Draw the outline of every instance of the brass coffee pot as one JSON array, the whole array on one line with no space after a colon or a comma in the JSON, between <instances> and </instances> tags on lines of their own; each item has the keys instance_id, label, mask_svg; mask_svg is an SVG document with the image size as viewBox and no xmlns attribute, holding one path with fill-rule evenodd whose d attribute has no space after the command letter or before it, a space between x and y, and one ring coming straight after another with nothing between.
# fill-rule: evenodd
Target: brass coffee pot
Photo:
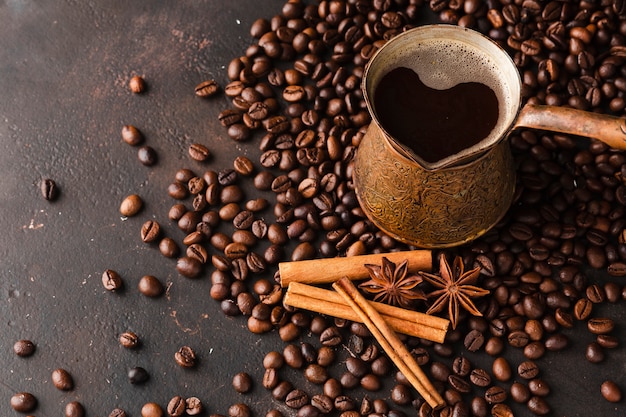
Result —
<instances>
[{"instance_id":1,"label":"brass coffee pot","mask_svg":"<svg viewBox=\"0 0 626 417\"><path fill-rule=\"evenodd\" d=\"M521 127L540 129L596 138L615 148L626 149L626 119L554 106L521 105L521 80L518 70L509 55L494 41L473 30L451 25L428 25L415 28L398 35L381 47L367 65L361 86L372 121L358 148L353 176L357 198L364 212L377 227L397 240L419 247L438 248L457 246L480 237L501 220L511 205L515 186L515 168L507 137L513 129ZM450 88L448 77L464 82L473 81L488 71L487 83L496 92L501 106L499 119L493 134L481 141L438 161L426 161L387 132L380 122L373 101L374 92L382 77L393 69L401 66L413 69L430 88ZM468 66L466 61L450 48L461 49L471 55L477 55L484 64ZM439 55L424 54L424 48L432 48L433 43L441 46Z\"/></svg>"}]
</instances>

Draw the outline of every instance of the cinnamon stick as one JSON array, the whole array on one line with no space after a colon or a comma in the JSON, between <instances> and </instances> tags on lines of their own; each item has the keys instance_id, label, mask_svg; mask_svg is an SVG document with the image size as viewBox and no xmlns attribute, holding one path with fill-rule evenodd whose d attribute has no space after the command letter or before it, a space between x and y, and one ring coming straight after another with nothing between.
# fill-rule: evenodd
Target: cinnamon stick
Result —
<instances>
[{"instance_id":1,"label":"cinnamon stick","mask_svg":"<svg viewBox=\"0 0 626 417\"><path fill-rule=\"evenodd\" d=\"M372 305L359 293L357 289L348 278L344 277L333 283L333 287L345 300L361 318L370 331L390 358L430 406L434 409L438 409L446 404L405 346Z\"/></svg>"},{"instance_id":2,"label":"cinnamon stick","mask_svg":"<svg viewBox=\"0 0 626 417\"><path fill-rule=\"evenodd\" d=\"M371 302L372 306L376 309L396 332L422 338L440 343L444 341L449 324L449 320L418 312L388 305L383 303ZM283 300L286 305L304 309L335 317L361 322L360 318L338 293L309 285L293 282L289 286Z\"/></svg>"},{"instance_id":3,"label":"cinnamon stick","mask_svg":"<svg viewBox=\"0 0 626 417\"><path fill-rule=\"evenodd\" d=\"M409 251L392 252L383 254L373 254L348 257L340 257L278 263L282 287L287 288L291 282L314 284L332 283L345 276L355 280L369 278L369 273L363 264L381 264L383 256L396 264L408 259L408 272L424 271L428 272L432 270L432 252L428 250L413 250Z\"/></svg>"}]
</instances>

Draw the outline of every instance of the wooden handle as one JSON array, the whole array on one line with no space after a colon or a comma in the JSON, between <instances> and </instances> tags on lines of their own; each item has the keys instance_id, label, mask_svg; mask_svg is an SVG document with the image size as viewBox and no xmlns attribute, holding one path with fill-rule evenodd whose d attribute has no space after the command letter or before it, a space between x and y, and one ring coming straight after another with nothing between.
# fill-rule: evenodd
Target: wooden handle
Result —
<instances>
[{"instance_id":1,"label":"wooden handle","mask_svg":"<svg viewBox=\"0 0 626 417\"><path fill-rule=\"evenodd\" d=\"M614 116L595 113L564 107L526 104L522 109L516 122L516 127L523 127L551 131L597 139L605 143L612 148L626 150L626 119Z\"/></svg>"},{"instance_id":2,"label":"wooden handle","mask_svg":"<svg viewBox=\"0 0 626 417\"><path fill-rule=\"evenodd\" d=\"M372 264L381 265L383 256L397 264L408 258L408 272L424 271L428 272L432 270L432 253L429 249L408 251L393 252L382 254L375 254L310 260L279 263L279 269L282 287L288 287L291 282L296 282L310 284L332 283L345 276L355 280L369 278L369 273L363 264Z\"/></svg>"}]
</instances>

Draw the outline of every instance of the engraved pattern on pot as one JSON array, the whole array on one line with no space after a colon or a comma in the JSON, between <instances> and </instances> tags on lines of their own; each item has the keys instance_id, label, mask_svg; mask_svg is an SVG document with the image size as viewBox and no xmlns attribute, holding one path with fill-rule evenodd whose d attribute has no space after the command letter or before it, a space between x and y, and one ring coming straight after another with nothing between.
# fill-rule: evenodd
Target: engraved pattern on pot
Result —
<instances>
[{"instance_id":1,"label":"engraved pattern on pot","mask_svg":"<svg viewBox=\"0 0 626 417\"><path fill-rule=\"evenodd\" d=\"M361 143L356 158L354 178L357 195L364 211L373 223L395 238L410 244L425 247L444 247L457 245L480 236L502 217L511 203L514 187L514 173L512 157L507 143L503 142L475 161L462 166L432 171L427 171L397 153L379 127L372 123Z\"/></svg>"}]
</instances>

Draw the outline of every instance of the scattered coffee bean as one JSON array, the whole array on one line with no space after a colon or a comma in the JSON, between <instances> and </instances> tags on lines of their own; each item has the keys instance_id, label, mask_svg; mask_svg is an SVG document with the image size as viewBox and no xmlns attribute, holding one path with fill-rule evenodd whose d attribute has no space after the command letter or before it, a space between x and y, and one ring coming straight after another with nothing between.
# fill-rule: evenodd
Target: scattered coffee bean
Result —
<instances>
[{"instance_id":1,"label":"scattered coffee bean","mask_svg":"<svg viewBox=\"0 0 626 417\"><path fill-rule=\"evenodd\" d=\"M31 411L35 409L37 405L37 401L36 397L32 394L27 392L21 392L12 396L10 402L12 408L16 411L25 413Z\"/></svg>"},{"instance_id":2,"label":"scattered coffee bean","mask_svg":"<svg viewBox=\"0 0 626 417\"><path fill-rule=\"evenodd\" d=\"M189 155L192 159L196 161L203 162L207 161L212 155L209 149L204 145L198 143L194 143L189 146L188 151Z\"/></svg>"},{"instance_id":3,"label":"scattered coffee bean","mask_svg":"<svg viewBox=\"0 0 626 417\"><path fill-rule=\"evenodd\" d=\"M604 398L608 401L614 403L620 402L622 398L621 390L617 384L612 381L608 380L603 382L601 386L601 393Z\"/></svg>"},{"instance_id":4,"label":"scattered coffee bean","mask_svg":"<svg viewBox=\"0 0 626 417\"><path fill-rule=\"evenodd\" d=\"M202 403L200 399L197 397L192 397L194 396L186 398L185 403L186 403L186 407L185 411L187 415L193 416L198 415L202 413L204 408Z\"/></svg>"},{"instance_id":5,"label":"scattered coffee bean","mask_svg":"<svg viewBox=\"0 0 626 417\"><path fill-rule=\"evenodd\" d=\"M153 402L149 402L149 403L144 404L141 409L141 416L144 417L163 417L163 410L159 404Z\"/></svg>"},{"instance_id":6,"label":"scattered coffee bean","mask_svg":"<svg viewBox=\"0 0 626 417\"><path fill-rule=\"evenodd\" d=\"M14 343L13 348L15 354L21 357L28 357L34 354L36 347L34 343L30 340L22 339Z\"/></svg>"},{"instance_id":7,"label":"scattered coffee bean","mask_svg":"<svg viewBox=\"0 0 626 417\"><path fill-rule=\"evenodd\" d=\"M176 265L176 269L179 274L188 278L196 278L201 274L202 270L202 264L199 260L194 257L184 256L186 257L179 258Z\"/></svg>"},{"instance_id":8,"label":"scattered coffee bean","mask_svg":"<svg viewBox=\"0 0 626 417\"><path fill-rule=\"evenodd\" d=\"M492 372L495 378L499 381L503 382L507 381L511 378L512 374L511 368L507 360L503 357L499 357L494 360L492 367Z\"/></svg>"},{"instance_id":9,"label":"scattered coffee bean","mask_svg":"<svg viewBox=\"0 0 626 417\"><path fill-rule=\"evenodd\" d=\"M180 251L176 241L168 237L164 237L159 243L159 250L162 255L168 258L174 258L178 255Z\"/></svg>"},{"instance_id":10,"label":"scattered coffee bean","mask_svg":"<svg viewBox=\"0 0 626 417\"><path fill-rule=\"evenodd\" d=\"M202 82L195 87L195 95L202 98L208 98L216 95L219 90L219 86L215 80L209 80Z\"/></svg>"},{"instance_id":11,"label":"scattered coffee bean","mask_svg":"<svg viewBox=\"0 0 626 417\"><path fill-rule=\"evenodd\" d=\"M590 332L597 335L610 333L614 328L615 325L613 320L609 318L590 318L587 323L587 327Z\"/></svg>"},{"instance_id":12,"label":"scattered coffee bean","mask_svg":"<svg viewBox=\"0 0 626 417\"><path fill-rule=\"evenodd\" d=\"M64 369L60 368L52 372L51 380L54 386L58 389L64 391L68 391L73 389L74 385L73 379L69 372Z\"/></svg>"},{"instance_id":13,"label":"scattered coffee bean","mask_svg":"<svg viewBox=\"0 0 626 417\"><path fill-rule=\"evenodd\" d=\"M140 76L133 76L129 81L128 85L131 92L135 94L139 94L144 92L146 88L145 82L143 78Z\"/></svg>"},{"instance_id":14,"label":"scattered coffee bean","mask_svg":"<svg viewBox=\"0 0 626 417\"><path fill-rule=\"evenodd\" d=\"M166 408L168 415L172 417L180 417L185 414L186 406L186 402L184 397L178 396L174 396L169 402Z\"/></svg>"},{"instance_id":15,"label":"scattered coffee bean","mask_svg":"<svg viewBox=\"0 0 626 417\"><path fill-rule=\"evenodd\" d=\"M127 375L130 383L139 385L145 383L149 378L149 374L144 368L140 367L134 367L128 370Z\"/></svg>"},{"instance_id":16,"label":"scattered coffee bean","mask_svg":"<svg viewBox=\"0 0 626 417\"><path fill-rule=\"evenodd\" d=\"M156 221L152 220L148 220L142 225L141 232L141 240L145 243L151 243L156 241L160 234L160 224Z\"/></svg>"},{"instance_id":17,"label":"scattered coffee bean","mask_svg":"<svg viewBox=\"0 0 626 417\"><path fill-rule=\"evenodd\" d=\"M68 417L83 417L85 414L85 410L83 406L80 402L76 401L73 401L66 404L65 411L65 416Z\"/></svg>"},{"instance_id":18,"label":"scattered coffee bean","mask_svg":"<svg viewBox=\"0 0 626 417\"><path fill-rule=\"evenodd\" d=\"M228 409L228 417L250 417L252 416L252 412L249 407L249 406L243 403L238 403L231 405Z\"/></svg>"},{"instance_id":19,"label":"scattered coffee bean","mask_svg":"<svg viewBox=\"0 0 626 417\"><path fill-rule=\"evenodd\" d=\"M190 368L196 366L196 356L194 351L191 347L187 346L183 346L174 354L175 361L178 365L184 368Z\"/></svg>"},{"instance_id":20,"label":"scattered coffee bean","mask_svg":"<svg viewBox=\"0 0 626 417\"><path fill-rule=\"evenodd\" d=\"M138 287L139 292L145 296L154 298L160 296L164 291L164 287L160 280L153 276L149 275L145 275L139 280Z\"/></svg>"},{"instance_id":21,"label":"scattered coffee bean","mask_svg":"<svg viewBox=\"0 0 626 417\"><path fill-rule=\"evenodd\" d=\"M143 203L142 198L135 194L131 194L124 199L121 204L119 210L121 215L125 217L131 217L137 214L143 207Z\"/></svg>"},{"instance_id":22,"label":"scattered coffee bean","mask_svg":"<svg viewBox=\"0 0 626 417\"><path fill-rule=\"evenodd\" d=\"M154 166L157 162L158 156L156 151L152 147L148 146L143 146L138 149L138 154L137 152L138 159L143 165L148 166Z\"/></svg>"},{"instance_id":23,"label":"scattered coffee bean","mask_svg":"<svg viewBox=\"0 0 626 417\"><path fill-rule=\"evenodd\" d=\"M121 289L123 285L122 277L117 272L113 270L108 269L103 272L102 277L102 283L105 289L111 291L115 291Z\"/></svg>"},{"instance_id":24,"label":"scattered coffee bean","mask_svg":"<svg viewBox=\"0 0 626 417\"><path fill-rule=\"evenodd\" d=\"M119 342L122 346L126 348L131 349L138 347L140 342L138 337L135 333L130 331L126 331L126 332L121 333L119 337Z\"/></svg>"},{"instance_id":25,"label":"scattered coffee bean","mask_svg":"<svg viewBox=\"0 0 626 417\"><path fill-rule=\"evenodd\" d=\"M250 391L252 387L252 378L246 372L241 372L236 374L233 378L232 383L233 387L237 392L242 393L246 393Z\"/></svg>"},{"instance_id":26,"label":"scattered coffee bean","mask_svg":"<svg viewBox=\"0 0 626 417\"><path fill-rule=\"evenodd\" d=\"M124 409L118 408L116 408L112 410L108 417L126 417L128 416Z\"/></svg>"},{"instance_id":27,"label":"scattered coffee bean","mask_svg":"<svg viewBox=\"0 0 626 417\"><path fill-rule=\"evenodd\" d=\"M41 193L44 199L49 201L53 201L57 199L59 194L59 190L57 185L55 181L49 178L42 179L40 187Z\"/></svg>"},{"instance_id":28,"label":"scattered coffee bean","mask_svg":"<svg viewBox=\"0 0 626 417\"><path fill-rule=\"evenodd\" d=\"M498 403L502 403L506 400L507 396L507 392L502 387L498 386L492 386L486 390L484 396L487 401L492 404Z\"/></svg>"},{"instance_id":29,"label":"scattered coffee bean","mask_svg":"<svg viewBox=\"0 0 626 417\"><path fill-rule=\"evenodd\" d=\"M533 396L528 400L527 405L528 409L534 414L540 416L548 415L551 411L551 409L547 402L541 397L537 396Z\"/></svg>"},{"instance_id":30,"label":"scattered coffee bean","mask_svg":"<svg viewBox=\"0 0 626 417\"><path fill-rule=\"evenodd\" d=\"M139 129L132 125L124 125L121 133L123 141L132 146L136 146L140 144L144 141L144 137Z\"/></svg>"}]
</instances>

